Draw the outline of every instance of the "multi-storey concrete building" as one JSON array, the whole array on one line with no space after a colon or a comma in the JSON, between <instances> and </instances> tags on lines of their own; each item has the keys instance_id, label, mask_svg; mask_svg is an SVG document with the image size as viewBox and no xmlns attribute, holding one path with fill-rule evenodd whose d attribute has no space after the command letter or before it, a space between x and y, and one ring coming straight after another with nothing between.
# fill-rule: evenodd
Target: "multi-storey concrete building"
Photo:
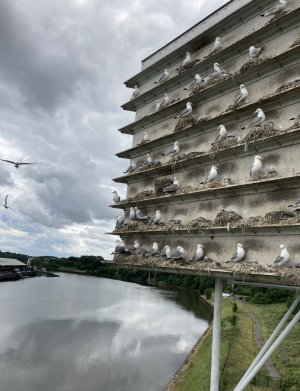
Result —
<instances>
[{"instance_id":1,"label":"multi-storey concrete building","mask_svg":"<svg viewBox=\"0 0 300 391\"><path fill-rule=\"evenodd\" d=\"M215 307L210 391L218 391L220 336L220 315L222 284L224 279L234 282L298 290L300 283L300 196L300 162L299 155L300 133L300 0L232 0L143 61L141 72L124 83L129 87L138 86L131 100L123 105L124 110L136 111L136 121L120 129L122 133L133 136L132 148L116 155L134 162L132 171L114 180L128 185L127 197L112 206L124 210L125 224L121 217L114 233L120 235L128 248L124 251L122 243L116 251L116 262L122 266L189 274L208 274L216 277ZM299 311L276 342L276 335L281 329L300 300L299 296L235 391L243 390L275 348L300 319ZM178 117L189 101L193 111L183 118ZM155 225L153 219L159 209L162 219ZM241 90L244 95L239 104L234 104ZM198 246L200 256L199 260L192 260ZM166 186L175 182L172 193ZM164 258L158 253L166 246ZM194 86L189 86L196 76L198 80ZM140 248L129 248L136 241ZM237 249L238 255L232 256Z\"/></svg>"}]
</instances>

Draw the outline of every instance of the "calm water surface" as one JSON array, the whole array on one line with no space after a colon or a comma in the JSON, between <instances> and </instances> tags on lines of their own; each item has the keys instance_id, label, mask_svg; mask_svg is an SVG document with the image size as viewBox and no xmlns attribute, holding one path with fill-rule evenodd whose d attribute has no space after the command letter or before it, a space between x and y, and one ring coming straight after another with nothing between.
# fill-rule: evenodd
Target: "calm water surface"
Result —
<instances>
[{"instance_id":1,"label":"calm water surface","mask_svg":"<svg viewBox=\"0 0 300 391\"><path fill-rule=\"evenodd\" d=\"M185 292L171 292L124 282L106 279L66 274L61 274L59 278L35 278L0 284L0 391L160 391L178 367L194 344L207 327L210 316L209 310L199 299L197 295Z\"/></svg>"}]
</instances>

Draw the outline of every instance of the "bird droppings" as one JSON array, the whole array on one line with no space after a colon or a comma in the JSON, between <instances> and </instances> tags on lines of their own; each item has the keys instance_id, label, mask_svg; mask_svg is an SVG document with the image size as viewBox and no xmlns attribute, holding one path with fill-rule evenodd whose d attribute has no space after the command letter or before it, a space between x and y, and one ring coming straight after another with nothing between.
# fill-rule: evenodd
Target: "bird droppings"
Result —
<instances>
[{"instance_id":1,"label":"bird droppings","mask_svg":"<svg viewBox=\"0 0 300 391\"><path fill-rule=\"evenodd\" d=\"M191 118L187 118L179 119L178 123L175 128L174 131L174 133L179 131L185 128L195 126L197 123L196 119L192 117Z\"/></svg>"}]
</instances>

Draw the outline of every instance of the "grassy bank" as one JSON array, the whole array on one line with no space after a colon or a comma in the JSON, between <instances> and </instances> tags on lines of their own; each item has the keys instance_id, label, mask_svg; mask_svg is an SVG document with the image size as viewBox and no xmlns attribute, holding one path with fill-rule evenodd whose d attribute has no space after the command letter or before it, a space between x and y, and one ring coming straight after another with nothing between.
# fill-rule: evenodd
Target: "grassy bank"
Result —
<instances>
[{"instance_id":1,"label":"grassy bank","mask_svg":"<svg viewBox=\"0 0 300 391\"><path fill-rule=\"evenodd\" d=\"M223 299L223 306L222 318L221 369L220 386L221 391L232 391L237 384L243 374L249 366L258 352L258 348L255 341L255 326L253 321L247 312L238 304L236 321L233 321L232 302L228 299ZM299 391L299 386L295 377L300 374L300 342L299 335L300 327L298 325L278 350L273 357L277 368L283 378L283 384L280 388L280 384L268 378L266 370L263 368L256 378L256 385L252 384L247 387L246 391L265 391L270 390ZM192 359L190 364L184 372L177 380L175 384L168 390L173 391L205 391L209 390L210 382L210 369L212 336L210 331L202 343L200 348ZM263 335L266 340L278 323L284 314L287 308L287 304L281 303L280 304L264 305L249 305L252 310L260 319L262 323Z\"/></svg>"}]
</instances>

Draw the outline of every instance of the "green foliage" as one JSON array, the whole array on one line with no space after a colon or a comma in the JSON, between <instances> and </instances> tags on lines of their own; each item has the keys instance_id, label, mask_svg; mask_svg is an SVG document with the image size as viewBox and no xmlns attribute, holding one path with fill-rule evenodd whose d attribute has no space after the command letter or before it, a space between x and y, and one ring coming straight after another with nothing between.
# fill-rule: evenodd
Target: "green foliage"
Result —
<instances>
[{"instance_id":1,"label":"green foliage","mask_svg":"<svg viewBox=\"0 0 300 391\"><path fill-rule=\"evenodd\" d=\"M207 300L210 300L212 296L212 288L208 288L206 289L205 289L204 293Z\"/></svg>"},{"instance_id":2,"label":"green foliage","mask_svg":"<svg viewBox=\"0 0 300 391\"><path fill-rule=\"evenodd\" d=\"M293 292L282 290L275 289L259 288L252 288L250 289L250 293L249 302L250 302L254 304L264 304L281 303L286 302L289 298L294 296Z\"/></svg>"},{"instance_id":3,"label":"green foliage","mask_svg":"<svg viewBox=\"0 0 300 391\"><path fill-rule=\"evenodd\" d=\"M280 390L283 391L299 391L300 389L300 377L296 375L290 374L289 375L285 375L281 378L280 385Z\"/></svg>"},{"instance_id":4,"label":"green foliage","mask_svg":"<svg viewBox=\"0 0 300 391\"><path fill-rule=\"evenodd\" d=\"M232 305L232 310L235 315L237 313L238 307L235 301Z\"/></svg>"}]
</instances>

